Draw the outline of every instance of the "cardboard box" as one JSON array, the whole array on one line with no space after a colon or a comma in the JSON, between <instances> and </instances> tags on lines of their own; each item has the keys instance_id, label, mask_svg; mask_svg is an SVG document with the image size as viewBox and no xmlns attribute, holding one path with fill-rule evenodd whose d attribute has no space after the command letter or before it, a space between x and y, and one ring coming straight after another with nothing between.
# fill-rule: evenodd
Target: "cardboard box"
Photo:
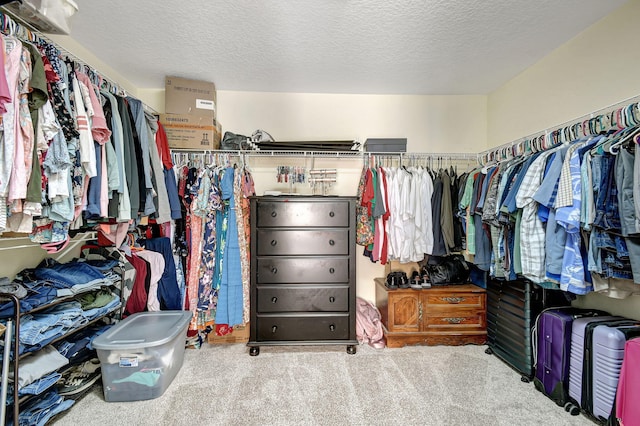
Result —
<instances>
[{"instance_id":1,"label":"cardboard box","mask_svg":"<svg viewBox=\"0 0 640 426\"><path fill-rule=\"evenodd\" d=\"M165 130L170 148L185 149L210 150L220 149L221 131L212 116L208 116L180 114L160 114L160 120Z\"/></svg>"},{"instance_id":2,"label":"cardboard box","mask_svg":"<svg viewBox=\"0 0 640 426\"><path fill-rule=\"evenodd\" d=\"M214 83L210 82L195 80L191 80L177 77L167 76L165 79L165 113L172 114L187 114L216 117L216 105L217 100L216 91Z\"/></svg>"},{"instance_id":3,"label":"cardboard box","mask_svg":"<svg viewBox=\"0 0 640 426\"><path fill-rule=\"evenodd\" d=\"M233 332L223 336L219 336L215 334L215 331L210 332L208 335L208 344L222 344L243 343L247 343L249 339L250 332L249 327L249 323L242 326L233 326Z\"/></svg>"}]
</instances>

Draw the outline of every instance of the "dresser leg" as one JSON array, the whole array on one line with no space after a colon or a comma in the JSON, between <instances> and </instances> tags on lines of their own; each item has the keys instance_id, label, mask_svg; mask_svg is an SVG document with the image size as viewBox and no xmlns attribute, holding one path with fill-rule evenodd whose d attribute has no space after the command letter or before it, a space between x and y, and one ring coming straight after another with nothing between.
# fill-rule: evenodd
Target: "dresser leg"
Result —
<instances>
[{"instance_id":1,"label":"dresser leg","mask_svg":"<svg viewBox=\"0 0 640 426\"><path fill-rule=\"evenodd\" d=\"M348 345L346 350L348 354L352 355L356 354L356 350L357 350L355 345Z\"/></svg>"},{"instance_id":2,"label":"dresser leg","mask_svg":"<svg viewBox=\"0 0 640 426\"><path fill-rule=\"evenodd\" d=\"M250 356L258 356L260 352L260 348L257 346L251 346L250 349L250 353L249 351Z\"/></svg>"}]
</instances>

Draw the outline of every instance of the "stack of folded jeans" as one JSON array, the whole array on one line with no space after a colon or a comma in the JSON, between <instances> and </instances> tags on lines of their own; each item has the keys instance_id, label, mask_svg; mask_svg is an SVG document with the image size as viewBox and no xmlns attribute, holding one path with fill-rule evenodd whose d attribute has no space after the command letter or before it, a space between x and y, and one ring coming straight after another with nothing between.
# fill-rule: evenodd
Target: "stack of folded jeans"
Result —
<instances>
[{"instance_id":1,"label":"stack of folded jeans","mask_svg":"<svg viewBox=\"0 0 640 426\"><path fill-rule=\"evenodd\" d=\"M44 311L33 314L26 314L21 318L20 331L20 353L32 352L40 349L58 337L84 325L89 321L85 316L80 303L76 301L71 301L58 304Z\"/></svg>"},{"instance_id":2,"label":"stack of folded jeans","mask_svg":"<svg viewBox=\"0 0 640 426\"><path fill-rule=\"evenodd\" d=\"M57 289L46 281L37 280L24 283L14 282L0 288L0 292L15 294L19 299L21 312L27 312L39 306L49 303L57 297ZM0 304L0 318L7 318L13 316L15 312L14 302L9 301Z\"/></svg>"},{"instance_id":3,"label":"stack of folded jeans","mask_svg":"<svg viewBox=\"0 0 640 426\"><path fill-rule=\"evenodd\" d=\"M92 289L111 284L109 280L105 279L104 274L97 268L84 262L74 261L62 264L52 259L45 259L33 272L35 278L48 281L58 288L58 296L68 296Z\"/></svg>"},{"instance_id":4,"label":"stack of folded jeans","mask_svg":"<svg viewBox=\"0 0 640 426\"><path fill-rule=\"evenodd\" d=\"M21 408L18 421L18 426L41 426L46 424L51 418L60 413L67 410L73 405L75 401L67 399L59 395L56 390L52 389L41 398L30 400L25 406Z\"/></svg>"}]
</instances>

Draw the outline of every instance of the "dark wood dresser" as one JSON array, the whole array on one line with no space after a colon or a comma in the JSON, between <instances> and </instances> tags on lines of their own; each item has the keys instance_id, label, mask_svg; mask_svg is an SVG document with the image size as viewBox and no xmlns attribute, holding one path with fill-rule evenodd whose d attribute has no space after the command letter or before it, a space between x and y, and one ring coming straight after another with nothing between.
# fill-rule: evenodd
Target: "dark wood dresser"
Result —
<instances>
[{"instance_id":1,"label":"dark wood dresser","mask_svg":"<svg viewBox=\"0 0 640 426\"><path fill-rule=\"evenodd\" d=\"M486 290L472 284L437 286L427 289L415 290L410 288L389 290L385 285L383 278L376 278L376 305L381 314L387 347L394 348L410 345L448 345L485 344L487 337L486 304Z\"/></svg>"},{"instance_id":2,"label":"dark wood dresser","mask_svg":"<svg viewBox=\"0 0 640 426\"><path fill-rule=\"evenodd\" d=\"M251 198L251 282L250 305L250 336L248 344L252 357L259 354L260 346L271 345L327 345L346 344L348 354L356 353L355 310L355 197L301 196L263 196Z\"/></svg>"}]
</instances>

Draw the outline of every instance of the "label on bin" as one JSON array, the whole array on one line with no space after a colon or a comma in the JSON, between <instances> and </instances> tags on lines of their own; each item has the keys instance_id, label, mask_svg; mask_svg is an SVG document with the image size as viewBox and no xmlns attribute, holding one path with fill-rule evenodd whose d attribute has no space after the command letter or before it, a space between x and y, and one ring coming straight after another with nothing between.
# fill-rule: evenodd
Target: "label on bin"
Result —
<instances>
[{"instance_id":1,"label":"label on bin","mask_svg":"<svg viewBox=\"0 0 640 426\"><path fill-rule=\"evenodd\" d=\"M138 357L136 356L133 356L129 357L120 357L119 367L138 367Z\"/></svg>"}]
</instances>

